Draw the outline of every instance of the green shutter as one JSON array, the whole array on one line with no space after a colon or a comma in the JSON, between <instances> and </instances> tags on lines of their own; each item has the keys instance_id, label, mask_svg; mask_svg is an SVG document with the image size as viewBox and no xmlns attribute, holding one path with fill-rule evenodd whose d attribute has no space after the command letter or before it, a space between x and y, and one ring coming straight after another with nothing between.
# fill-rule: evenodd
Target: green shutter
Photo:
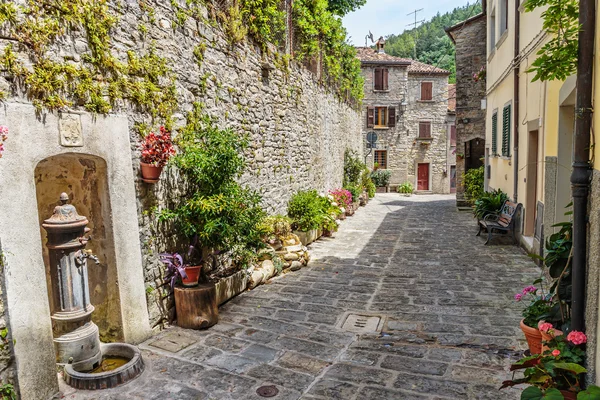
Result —
<instances>
[{"instance_id":1,"label":"green shutter","mask_svg":"<svg viewBox=\"0 0 600 400\"><path fill-rule=\"evenodd\" d=\"M492 117L492 155L495 155L494 156L498 154L497 149L497 124L498 116L496 112L495 112Z\"/></svg>"},{"instance_id":2,"label":"green shutter","mask_svg":"<svg viewBox=\"0 0 600 400\"><path fill-rule=\"evenodd\" d=\"M502 156L510 157L510 131L511 125L510 127L511 115L511 105L506 105L503 110L502 133Z\"/></svg>"}]
</instances>

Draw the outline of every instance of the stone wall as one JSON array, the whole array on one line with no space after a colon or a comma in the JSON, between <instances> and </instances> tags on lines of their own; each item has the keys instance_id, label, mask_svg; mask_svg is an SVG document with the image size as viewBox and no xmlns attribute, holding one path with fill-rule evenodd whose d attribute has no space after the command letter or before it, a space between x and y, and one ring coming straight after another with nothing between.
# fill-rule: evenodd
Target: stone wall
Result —
<instances>
[{"instance_id":1,"label":"stone wall","mask_svg":"<svg viewBox=\"0 0 600 400\"><path fill-rule=\"evenodd\" d=\"M16 379L17 375L14 354L14 349L12 341L12 336L8 325L9 319L8 311L6 308L6 297L4 270L4 255L1 243L0 244L0 327L0 333L4 336L0 338L0 384L13 384L17 390Z\"/></svg>"},{"instance_id":2,"label":"stone wall","mask_svg":"<svg viewBox=\"0 0 600 400\"><path fill-rule=\"evenodd\" d=\"M430 163L430 191L437 193L449 193L450 189L448 157L448 126L447 75L414 74L407 72L406 66L383 66L388 68L388 92L373 91L373 66L363 65L362 70L365 81L365 97L363 103L362 117L363 137L370 131L378 134L378 149L387 150L387 168L391 173L390 186L394 187L408 181L417 189L417 163ZM386 106L395 107L397 118L395 127L385 128L367 128L367 106ZM433 81L433 101L420 102L420 81ZM419 121L430 121L432 140L422 141L418 139ZM366 157L367 165L371 167L375 161L372 152ZM405 113L400 113L399 105L404 100L408 102ZM365 148L366 155L370 150Z\"/></svg>"},{"instance_id":3,"label":"stone wall","mask_svg":"<svg viewBox=\"0 0 600 400\"><path fill-rule=\"evenodd\" d=\"M486 65L486 21L485 16L477 19L472 19L451 33L455 41L456 49L456 119L457 141L457 153L464 153L465 143L471 140L479 138L481 142L485 142L485 123L486 111L481 109L481 100L485 98L485 91L486 87L485 78L476 82L473 78L473 74L478 72L481 67ZM457 158L456 164L457 174L457 188L456 193L458 206L467 205L464 197L463 176L465 169L465 159Z\"/></svg>"},{"instance_id":4,"label":"stone wall","mask_svg":"<svg viewBox=\"0 0 600 400\"><path fill-rule=\"evenodd\" d=\"M124 60L129 49L145 54L152 46L159 55L166 58L176 77L176 86L180 109L174 117L176 128L185 124L185 113L191 110L194 102L203 102L205 112L218 119L218 125L250 136L251 145L247 152L248 168L241 181L263 194L263 206L270 213L285 213L287 202L293 193L302 189L315 189L324 192L342 185L344 151L348 148L356 150L362 155L360 113L338 99L332 91L320 84L312 73L297 63L291 62L287 68L281 56L274 56L274 47L263 53L257 45L248 40L233 46L221 29L205 11L203 23L190 18L181 27L174 27L175 12L168 2L154 0L143 3L153 9L155 22L140 30L140 3L129 1L112 10L121 14L119 23L112 35L112 49ZM163 268L157 260L157 253L182 247L172 226L157 224L152 209L172 206L185 188L173 169L167 167L159 184L149 185L136 180L137 206L147 296L151 327L158 328L166 321L169 309L168 290L163 284ZM139 177L139 134L134 127L142 123L157 129L157 123L127 104L121 104L113 112L128 117L134 174ZM54 51L56 56L76 62L89 50L85 37L79 32L71 32L69 38L60 41ZM206 45L202 62L198 62L193 50L200 44ZM8 98L6 103L29 102L22 97ZM8 82L0 77L0 88L7 88ZM0 51L7 44L0 40Z\"/></svg>"}]
</instances>

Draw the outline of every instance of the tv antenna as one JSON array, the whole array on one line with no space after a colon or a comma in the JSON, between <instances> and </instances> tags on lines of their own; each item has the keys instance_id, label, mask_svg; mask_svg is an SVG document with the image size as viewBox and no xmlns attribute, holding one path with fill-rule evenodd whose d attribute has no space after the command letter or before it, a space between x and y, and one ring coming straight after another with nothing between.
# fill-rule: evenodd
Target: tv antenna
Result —
<instances>
[{"instance_id":1,"label":"tv antenna","mask_svg":"<svg viewBox=\"0 0 600 400\"><path fill-rule=\"evenodd\" d=\"M419 21L417 21L417 14L425 9L421 8L421 9L418 9L406 15L409 16L414 14L414 16L415 22L413 23L407 24L407 26L413 26L415 30L415 34L414 39L415 43L414 48L414 59L416 60L417 57L416 52L418 33L416 29L418 25L419 24L425 22L425 20L424 19Z\"/></svg>"},{"instance_id":2,"label":"tv antenna","mask_svg":"<svg viewBox=\"0 0 600 400\"><path fill-rule=\"evenodd\" d=\"M374 37L371 31L369 31L369 34L365 36L365 48L368 47L368 43L367 40L370 39L373 44L374 40Z\"/></svg>"}]
</instances>

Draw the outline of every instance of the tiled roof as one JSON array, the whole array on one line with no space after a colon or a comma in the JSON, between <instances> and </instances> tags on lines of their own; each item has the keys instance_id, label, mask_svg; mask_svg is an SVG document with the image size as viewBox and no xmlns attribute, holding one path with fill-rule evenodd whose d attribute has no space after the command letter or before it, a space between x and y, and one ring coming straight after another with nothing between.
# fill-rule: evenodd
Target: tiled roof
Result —
<instances>
[{"instance_id":1,"label":"tiled roof","mask_svg":"<svg viewBox=\"0 0 600 400\"><path fill-rule=\"evenodd\" d=\"M375 50L369 47L357 47L357 56L363 64L376 64L399 65L407 66L408 73L422 74L451 74L447 71L434 66L410 59L411 58L403 58L394 56L384 53L379 53Z\"/></svg>"},{"instance_id":2,"label":"tiled roof","mask_svg":"<svg viewBox=\"0 0 600 400\"><path fill-rule=\"evenodd\" d=\"M404 65L408 66L413 61L410 59L397 57L384 53L379 53L375 50L369 47L356 47L357 55L361 62L368 64L370 63L379 64L391 64Z\"/></svg>"},{"instance_id":3,"label":"tiled roof","mask_svg":"<svg viewBox=\"0 0 600 400\"><path fill-rule=\"evenodd\" d=\"M456 85L454 84L449 84L448 87L448 111L451 112L455 112L456 110Z\"/></svg>"},{"instance_id":4,"label":"tiled roof","mask_svg":"<svg viewBox=\"0 0 600 400\"><path fill-rule=\"evenodd\" d=\"M408 68L408 73L416 73L421 74L419 73L430 74L448 74L449 76L450 72L440 68L427 64L415 60L411 60L411 64Z\"/></svg>"}]
</instances>

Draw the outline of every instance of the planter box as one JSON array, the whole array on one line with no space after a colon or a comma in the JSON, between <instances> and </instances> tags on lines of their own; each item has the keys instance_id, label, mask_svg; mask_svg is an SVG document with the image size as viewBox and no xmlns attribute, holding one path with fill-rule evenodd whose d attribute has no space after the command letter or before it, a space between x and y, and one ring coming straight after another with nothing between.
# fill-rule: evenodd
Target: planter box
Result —
<instances>
[{"instance_id":1,"label":"planter box","mask_svg":"<svg viewBox=\"0 0 600 400\"><path fill-rule=\"evenodd\" d=\"M376 189L376 193L388 193L389 191L389 187L387 186L385 187L377 187Z\"/></svg>"},{"instance_id":2,"label":"planter box","mask_svg":"<svg viewBox=\"0 0 600 400\"><path fill-rule=\"evenodd\" d=\"M320 237L319 233L316 229L305 232L306 231L293 231L293 233L297 235L304 246L306 246L311 243L318 239L318 237Z\"/></svg>"},{"instance_id":3,"label":"planter box","mask_svg":"<svg viewBox=\"0 0 600 400\"><path fill-rule=\"evenodd\" d=\"M239 271L234 274L228 277L224 278L220 280L215 284L216 290L217 304L220 305L241 293L241 292L245 291L248 285L248 277L245 271Z\"/></svg>"}]
</instances>

